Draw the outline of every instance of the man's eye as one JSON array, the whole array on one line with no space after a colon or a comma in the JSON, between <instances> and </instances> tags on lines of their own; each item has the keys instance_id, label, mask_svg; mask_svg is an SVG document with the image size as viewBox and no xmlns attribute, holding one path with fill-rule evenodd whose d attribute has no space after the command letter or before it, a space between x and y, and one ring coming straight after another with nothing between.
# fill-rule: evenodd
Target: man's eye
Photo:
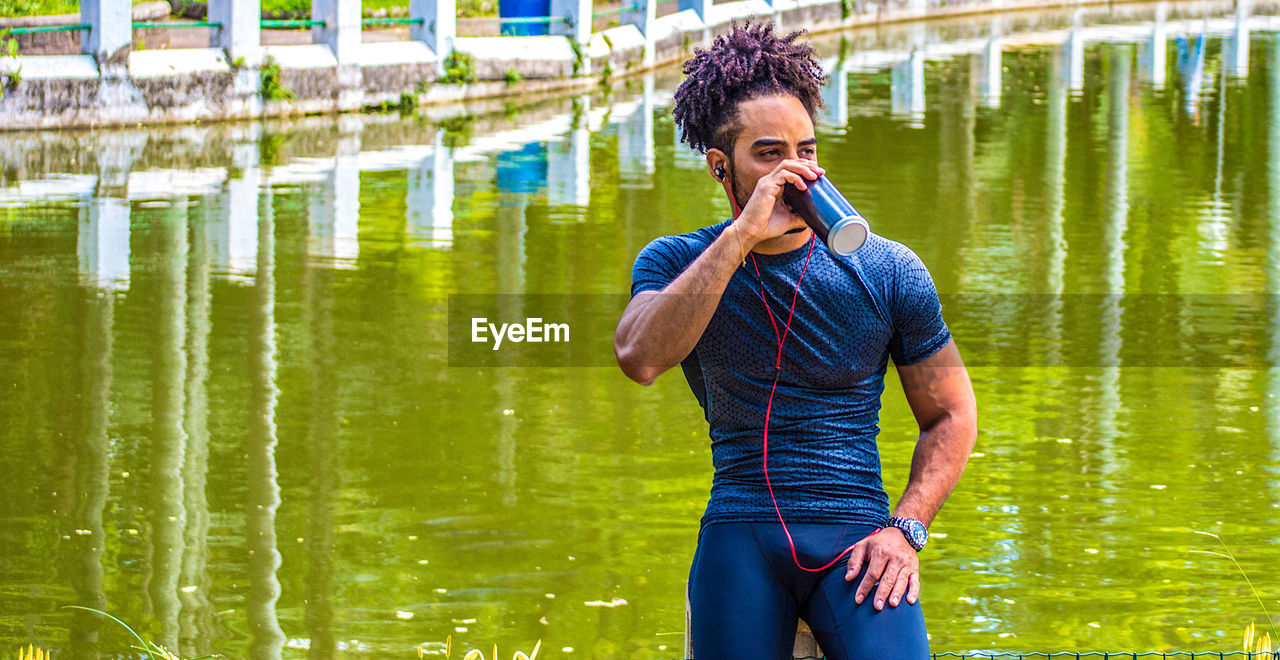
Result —
<instances>
[{"instance_id":1,"label":"man's eye","mask_svg":"<svg viewBox=\"0 0 1280 660\"><path fill-rule=\"evenodd\" d=\"M816 153L816 149L814 148L806 148L801 150L801 153L809 155L812 155Z\"/></svg>"},{"instance_id":2,"label":"man's eye","mask_svg":"<svg viewBox=\"0 0 1280 660\"><path fill-rule=\"evenodd\" d=\"M761 157L772 157L778 154L777 150L768 150L761 153Z\"/></svg>"}]
</instances>

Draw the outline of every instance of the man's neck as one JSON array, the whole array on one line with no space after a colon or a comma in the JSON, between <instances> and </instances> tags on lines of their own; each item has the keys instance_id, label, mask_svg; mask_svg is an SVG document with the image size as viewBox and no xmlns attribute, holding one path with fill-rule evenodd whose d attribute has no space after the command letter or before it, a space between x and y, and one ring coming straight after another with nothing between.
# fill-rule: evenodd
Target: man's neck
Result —
<instances>
[{"instance_id":1,"label":"man's neck","mask_svg":"<svg viewBox=\"0 0 1280 660\"><path fill-rule=\"evenodd\" d=\"M759 242L751 251L760 254L779 254L795 250L805 245L810 239L813 231L806 227L801 231L791 234L785 234Z\"/></svg>"}]
</instances>

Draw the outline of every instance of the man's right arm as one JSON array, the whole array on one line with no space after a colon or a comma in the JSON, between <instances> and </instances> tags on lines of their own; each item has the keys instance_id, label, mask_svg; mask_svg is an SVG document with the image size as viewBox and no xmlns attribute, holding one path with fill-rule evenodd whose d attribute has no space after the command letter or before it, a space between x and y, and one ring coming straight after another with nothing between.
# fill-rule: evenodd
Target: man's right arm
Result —
<instances>
[{"instance_id":1,"label":"man's right arm","mask_svg":"<svg viewBox=\"0 0 1280 660\"><path fill-rule=\"evenodd\" d=\"M783 234L791 226L793 216L780 201L783 189L787 182L807 190L806 180L815 179L825 171L813 161L787 159L782 161L768 174L758 179L752 194L736 220L727 228L686 268L659 292L647 291L637 293L624 311L614 335L614 349L618 363L627 376L643 385L650 385L664 372L678 364L691 353L713 315L732 275L743 262L745 252L751 250L760 242Z\"/></svg>"},{"instance_id":2,"label":"man's right arm","mask_svg":"<svg viewBox=\"0 0 1280 660\"><path fill-rule=\"evenodd\" d=\"M741 227L730 225L681 273L661 291L642 291L632 299L623 313L614 335L614 350L619 365L628 377L643 385L650 385L664 372L680 363L691 353L709 322L730 279L742 261L742 255L756 243L740 233Z\"/></svg>"}]
</instances>

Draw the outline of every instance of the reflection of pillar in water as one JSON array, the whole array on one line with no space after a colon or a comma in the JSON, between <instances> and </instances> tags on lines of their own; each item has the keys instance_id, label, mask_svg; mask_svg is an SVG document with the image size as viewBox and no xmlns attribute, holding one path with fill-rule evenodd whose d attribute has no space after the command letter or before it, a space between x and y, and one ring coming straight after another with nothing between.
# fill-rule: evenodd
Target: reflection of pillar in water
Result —
<instances>
[{"instance_id":1,"label":"reflection of pillar in water","mask_svg":"<svg viewBox=\"0 0 1280 660\"><path fill-rule=\"evenodd\" d=\"M924 67L925 57L923 49L914 47L908 57L892 66L891 79L891 102L893 114L899 116L909 116L917 120L922 119L925 111L925 90Z\"/></svg>"},{"instance_id":2,"label":"reflection of pillar in water","mask_svg":"<svg viewBox=\"0 0 1280 660\"><path fill-rule=\"evenodd\" d=\"M590 110L589 96L575 100L575 120L564 140L549 145L548 158L548 202L553 205L588 206L590 199L590 135L587 126L587 115Z\"/></svg>"},{"instance_id":3,"label":"reflection of pillar in water","mask_svg":"<svg viewBox=\"0 0 1280 660\"><path fill-rule=\"evenodd\" d=\"M129 174L138 158L142 155L149 138L145 132L118 131L102 133L94 140L97 146L95 154L99 180L97 194L101 196L116 195L126 198Z\"/></svg>"},{"instance_id":4,"label":"reflection of pillar in water","mask_svg":"<svg viewBox=\"0 0 1280 660\"><path fill-rule=\"evenodd\" d=\"M526 219L527 195L509 193L496 210L497 241L496 250L496 293L515 293L523 291L525 282L525 240L528 229Z\"/></svg>"},{"instance_id":5,"label":"reflection of pillar in water","mask_svg":"<svg viewBox=\"0 0 1280 660\"><path fill-rule=\"evenodd\" d=\"M501 492L501 501L503 506L510 507L516 505L516 483L517 477L516 456L518 425L517 416L503 413L499 419L499 429L496 452L497 464L497 477ZM499 407L503 410L517 409L516 396L518 390L517 369L501 368L497 372L495 387Z\"/></svg>"},{"instance_id":6,"label":"reflection of pillar in water","mask_svg":"<svg viewBox=\"0 0 1280 660\"><path fill-rule=\"evenodd\" d=\"M651 71L645 75L642 81L642 92L635 113L624 121L619 127L618 139L619 149L619 175L624 182L639 183L646 187L651 184L651 176L655 170L655 152L653 111L654 75Z\"/></svg>"},{"instance_id":7,"label":"reflection of pillar in water","mask_svg":"<svg viewBox=\"0 0 1280 660\"><path fill-rule=\"evenodd\" d=\"M848 66L846 60L842 58L833 61L833 67L827 73L829 82L821 90L822 98L826 106L821 115L821 120L830 125L843 128L848 124Z\"/></svg>"},{"instance_id":8,"label":"reflection of pillar in water","mask_svg":"<svg viewBox=\"0 0 1280 660\"><path fill-rule=\"evenodd\" d=\"M73 547L74 563L70 572L77 605L105 610L106 604L102 558L105 542L103 518L109 491L109 453L110 391L112 378L113 324L113 293L89 288L83 294L84 313L79 354L79 372L80 412L75 461L75 482L78 495L74 512L74 535L70 541ZM98 657L97 644L104 618L94 613L74 611L69 631L71 657Z\"/></svg>"},{"instance_id":9,"label":"reflection of pillar in water","mask_svg":"<svg viewBox=\"0 0 1280 660\"><path fill-rule=\"evenodd\" d=\"M334 311L333 271L306 263L303 273L303 325L309 331L311 366L310 373L311 395L308 400L310 408L307 431L307 444L311 461L310 485L311 489L305 547L308 560L306 586L305 625L310 642L308 657L314 660L328 660L336 656L336 641L333 633L334 509L338 486L337 437L339 424L336 344L333 327Z\"/></svg>"},{"instance_id":10,"label":"reflection of pillar in water","mask_svg":"<svg viewBox=\"0 0 1280 660\"><path fill-rule=\"evenodd\" d=\"M280 594L280 586L276 574L281 562L274 529L275 516L280 500L275 462L276 434L275 412L278 395L274 310L274 229L270 190L261 194L256 283L249 316L248 349L250 363L251 395L249 410L247 461L248 500L246 520L246 541L249 551L248 571L250 584L246 600L246 617L251 636L250 657L254 659L279 659L285 638L278 622L275 606Z\"/></svg>"},{"instance_id":11,"label":"reflection of pillar in water","mask_svg":"<svg viewBox=\"0 0 1280 660\"><path fill-rule=\"evenodd\" d=\"M190 253L187 269L187 353L184 424L186 445L181 475L184 488L186 523L180 580L182 609L180 648L183 656L197 657L211 654L209 643L213 632L213 615L209 592L211 582L208 574L210 517L206 492L208 465L208 395L207 391L211 300L210 291L210 226L205 222L191 222L189 231ZM206 219L212 209L206 204L203 208Z\"/></svg>"},{"instance_id":12,"label":"reflection of pillar in water","mask_svg":"<svg viewBox=\"0 0 1280 660\"><path fill-rule=\"evenodd\" d=\"M673 132L675 149L674 150L674 160L678 166L684 166L692 168L707 168L706 163L705 156L694 149L683 139L683 132L680 126L676 125Z\"/></svg>"},{"instance_id":13,"label":"reflection of pillar in water","mask_svg":"<svg viewBox=\"0 0 1280 660\"><path fill-rule=\"evenodd\" d=\"M77 250L81 279L88 285L110 289L128 289L130 277L129 257L130 253L130 210L128 204L122 200L96 197L87 200L87 206L81 209L77 240Z\"/></svg>"},{"instance_id":14,"label":"reflection of pillar in water","mask_svg":"<svg viewBox=\"0 0 1280 660\"><path fill-rule=\"evenodd\" d=\"M1204 82L1205 62L1205 43L1207 38L1203 26L1201 33L1195 37L1183 36L1176 40L1178 49L1177 66L1178 72L1184 88L1184 112L1193 118L1199 123L1199 105Z\"/></svg>"},{"instance_id":15,"label":"reflection of pillar in water","mask_svg":"<svg viewBox=\"0 0 1280 660\"><path fill-rule=\"evenodd\" d=\"M989 108L998 108L1001 102L1002 82L1002 47L1001 26L999 17L993 20L992 35L987 41L979 55L976 59L979 94L983 106Z\"/></svg>"},{"instance_id":16,"label":"reflection of pillar in water","mask_svg":"<svg viewBox=\"0 0 1280 660\"><path fill-rule=\"evenodd\" d=\"M1129 142L1128 99L1131 54L1128 46L1116 46L1110 52L1111 66L1107 90L1108 102L1108 163L1105 190L1106 216L1103 231L1103 242L1105 294L1101 320L1100 362L1103 366L1100 385L1099 440L1102 448L1100 470L1104 477L1103 488L1112 489L1111 476L1121 468L1114 447L1118 432L1116 420L1121 408L1120 378L1123 323L1121 298L1125 291L1124 281L1128 203L1127 159Z\"/></svg>"},{"instance_id":17,"label":"reflection of pillar in water","mask_svg":"<svg viewBox=\"0 0 1280 660\"><path fill-rule=\"evenodd\" d=\"M1226 74L1225 67L1219 81L1221 85L1218 95L1218 110L1216 124L1216 153L1214 186L1209 206L1203 208L1204 216L1198 227L1202 240L1202 249L1222 255L1230 248L1230 228L1233 221L1231 205L1223 199L1223 181L1227 92Z\"/></svg>"},{"instance_id":18,"label":"reflection of pillar in water","mask_svg":"<svg viewBox=\"0 0 1280 660\"><path fill-rule=\"evenodd\" d=\"M1065 191L1067 143L1067 86L1059 70L1065 63L1055 56L1051 65L1053 71L1049 78L1047 92L1046 165L1045 169L1046 195L1048 202L1046 241L1046 262L1045 293L1050 295L1047 312L1046 365L1063 365L1061 352L1063 337L1062 326L1065 265L1067 250L1064 227L1065 219Z\"/></svg>"},{"instance_id":19,"label":"reflection of pillar in water","mask_svg":"<svg viewBox=\"0 0 1280 660\"><path fill-rule=\"evenodd\" d=\"M434 138L431 154L416 166L409 169L408 174L406 201L406 232L409 244L427 247L451 247L453 239L452 225L453 219L454 178L452 149L444 145L444 129L438 129Z\"/></svg>"},{"instance_id":20,"label":"reflection of pillar in water","mask_svg":"<svg viewBox=\"0 0 1280 660\"><path fill-rule=\"evenodd\" d=\"M183 556L183 536L186 524L184 483L182 477L186 443L184 419L187 364L185 348L186 328L188 237L186 198L178 198L153 224L159 255L152 321L155 333L152 355L153 370L150 475L151 500L152 576L148 588L156 618L160 625L159 643L170 649L178 648L180 603L178 595Z\"/></svg>"},{"instance_id":21,"label":"reflection of pillar in water","mask_svg":"<svg viewBox=\"0 0 1280 660\"><path fill-rule=\"evenodd\" d=\"M1073 25L1070 29L1062 45L1062 56L1064 60L1062 71L1068 90L1075 92L1082 90L1084 82L1084 38L1081 25L1082 11L1078 10L1073 14Z\"/></svg>"},{"instance_id":22,"label":"reflection of pillar in water","mask_svg":"<svg viewBox=\"0 0 1280 660\"><path fill-rule=\"evenodd\" d=\"M334 166L320 186L320 190L313 198L310 211L309 254L333 260L338 263L346 262L353 263L359 255L358 230L360 177L357 160L360 144L359 135L346 135L339 139Z\"/></svg>"},{"instance_id":23,"label":"reflection of pillar in water","mask_svg":"<svg viewBox=\"0 0 1280 660\"><path fill-rule=\"evenodd\" d=\"M1272 40L1267 46L1270 59L1266 68L1270 111L1267 115L1268 156L1267 160L1268 224L1268 242L1266 288L1271 307L1270 340L1267 363L1268 367L1267 408L1268 432L1271 448L1271 492L1280 494L1280 42Z\"/></svg>"},{"instance_id":24,"label":"reflection of pillar in water","mask_svg":"<svg viewBox=\"0 0 1280 660\"><path fill-rule=\"evenodd\" d=\"M243 177L230 179L225 183L216 208L211 209L209 245L213 269L218 272L247 279L254 274L258 244L258 216L257 197L261 182L259 170L255 167L243 171Z\"/></svg>"},{"instance_id":25,"label":"reflection of pillar in water","mask_svg":"<svg viewBox=\"0 0 1280 660\"><path fill-rule=\"evenodd\" d=\"M1235 23L1231 33L1223 39L1223 71L1226 76L1236 78L1247 78L1249 67L1249 30L1247 24L1251 10L1251 0L1237 0L1236 4Z\"/></svg>"},{"instance_id":26,"label":"reflection of pillar in water","mask_svg":"<svg viewBox=\"0 0 1280 660\"><path fill-rule=\"evenodd\" d=\"M1157 89L1162 89L1165 85L1167 65L1167 37L1168 29L1166 23L1168 8L1167 2L1161 2L1157 6L1151 32L1147 40L1140 45L1139 58L1139 65L1142 78Z\"/></svg>"}]
</instances>

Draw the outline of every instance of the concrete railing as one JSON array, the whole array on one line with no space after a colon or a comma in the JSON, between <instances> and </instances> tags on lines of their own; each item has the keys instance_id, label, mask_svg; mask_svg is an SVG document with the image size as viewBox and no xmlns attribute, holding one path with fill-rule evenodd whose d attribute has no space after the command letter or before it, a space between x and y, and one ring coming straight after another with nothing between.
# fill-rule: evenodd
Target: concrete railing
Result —
<instances>
[{"instance_id":1,"label":"concrete railing","mask_svg":"<svg viewBox=\"0 0 1280 660\"><path fill-rule=\"evenodd\" d=\"M657 0L622 0L633 4L596 13L592 0L552 0L548 36L458 37L455 0L410 0L410 11L408 41L364 43L360 0L312 0L311 20L290 22L311 26L314 43L303 45L263 45L260 0L209 0L210 48L132 50L131 0L82 0L82 56L0 56L0 130L226 119L359 110L375 104L437 104L464 99L589 88L614 75L633 73L683 58L740 19L765 18L786 29L803 27L813 32L925 17L1030 9L1064 10L1061 0L741 0L717 4L709 0L680 0L678 12L657 17ZM445 61L452 52L471 64L470 75L441 81ZM617 16L622 24L596 33L592 29L593 19L603 13ZM1069 0L1070 7L1109 3L1105 0ZM1237 14L1250 15L1250 0L1238 0ZM286 94L270 95L268 89L287 90Z\"/></svg>"}]
</instances>

